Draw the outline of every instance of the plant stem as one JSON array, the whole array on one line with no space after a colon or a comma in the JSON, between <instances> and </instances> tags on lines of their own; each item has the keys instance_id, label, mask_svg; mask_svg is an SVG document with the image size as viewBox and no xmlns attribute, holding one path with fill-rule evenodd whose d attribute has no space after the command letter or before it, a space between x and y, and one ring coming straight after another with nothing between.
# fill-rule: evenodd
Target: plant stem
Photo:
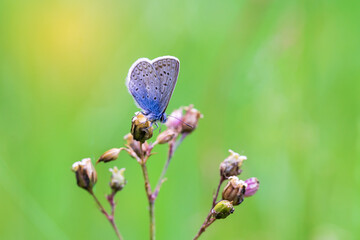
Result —
<instances>
[{"instance_id":1,"label":"plant stem","mask_svg":"<svg viewBox=\"0 0 360 240\"><path fill-rule=\"evenodd\" d=\"M162 184L165 180L165 176L169 165L173 156L174 153L179 146L185 138L187 135L188 134L183 134L179 140L174 143L170 143L169 146L168 156L167 161L166 161L159 179L154 191L154 198L156 199L160 190Z\"/></svg>"},{"instance_id":2,"label":"plant stem","mask_svg":"<svg viewBox=\"0 0 360 240\"><path fill-rule=\"evenodd\" d=\"M222 176L221 175L220 179L217 189L216 193L213 198L212 207L213 208L215 206L216 202L220 189L220 188L222 184L225 180L226 179Z\"/></svg>"},{"instance_id":3,"label":"plant stem","mask_svg":"<svg viewBox=\"0 0 360 240\"><path fill-rule=\"evenodd\" d=\"M216 219L215 218L211 218L211 211L210 211L204 222L199 230L197 234L194 238L193 240L194 240L198 239L203 232L205 232L206 228L210 226Z\"/></svg>"},{"instance_id":4,"label":"plant stem","mask_svg":"<svg viewBox=\"0 0 360 240\"><path fill-rule=\"evenodd\" d=\"M155 199L151 200L149 200L149 206L150 222L150 238L151 240L155 240Z\"/></svg>"},{"instance_id":5,"label":"plant stem","mask_svg":"<svg viewBox=\"0 0 360 240\"><path fill-rule=\"evenodd\" d=\"M95 201L99 207L101 212L104 214L112 226L115 231L116 234L119 240L122 240L123 238L118 229L116 225L114 220L113 209L114 208L112 205L112 215L109 215L104 208L98 199L95 195L92 190L89 190L89 192L93 197Z\"/></svg>"},{"instance_id":6,"label":"plant stem","mask_svg":"<svg viewBox=\"0 0 360 240\"><path fill-rule=\"evenodd\" d=\"M150 155L150 150L149 152L145 152L141 151L140 162L143 174L145 185L145 189L149 204L150 227L150 240L155 240L155 231L156 227L155 222L155 201L157 197L160 190L160 188L162 184L165 179L164 178L171 160L174 153L176 149L181 143L185 138L188 134L183 134L180 139L176 142L171 144L169 144L169 149L167 161L166 161L159 179L154 191L152 191L151 185L149 180L148 171L146 165L147 159L148 159ZM140 141L140 148L142 151L142 144Z\"/></svg>"}]
</instances>

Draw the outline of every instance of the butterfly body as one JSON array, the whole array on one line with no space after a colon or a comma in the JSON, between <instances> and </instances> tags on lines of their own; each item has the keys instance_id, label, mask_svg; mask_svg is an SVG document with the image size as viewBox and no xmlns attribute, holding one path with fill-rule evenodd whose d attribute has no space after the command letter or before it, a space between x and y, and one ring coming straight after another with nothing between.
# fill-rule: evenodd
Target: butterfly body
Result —
<instances>
[{"instance_id":1,"label":"butterfly body","mask_svg":"<svg viewBox=\"0 0 360 240\"><path fill-rule=\"evenodd\" d=\"M180 63L177 58L170 56L165 56L151 60L144 58L139 59L131 66L126 80L126 84L130 93L133 97L137 105L142 109L142 113L152 122L159 121L163 123L168 119L165 112L169 102L177 81Z\"/></svg>"}]
</instances>

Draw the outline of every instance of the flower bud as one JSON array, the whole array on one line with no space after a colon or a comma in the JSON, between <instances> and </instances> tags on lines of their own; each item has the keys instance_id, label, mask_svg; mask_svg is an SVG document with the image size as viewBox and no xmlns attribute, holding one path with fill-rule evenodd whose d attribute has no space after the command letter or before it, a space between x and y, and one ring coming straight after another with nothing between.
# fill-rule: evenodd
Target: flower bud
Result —
<instances>
[{"instance_id":1,"label":"flower bud","mask_svg":"<svg viewBox=\"0 0 360 240\"><path fill-rule=\"evenodd\" d=\"M178 133L174 130L172 129L168 129L163 132L159 134L154 145L157 144L164 144L169 142L173 139L176 138L177 134Z\"/></svg>"},{"instance_id":2,"label":"flower bud","mask_svg":"<svg viewBox=\"0 0 360 240\"><path fill-rule=\"evenodd\" d=\"M241 168L243 161L247 159L247 157L245 156L240 155L237 153L231 150L229 150L230 154L230 156L225 159L220 165L220 173L222 177L227 178L231 176L235 176L239 175L242 171Z\"/></svg>"},{"instance_id":3,"label":"flower bud","mask_svg":"<svg viewBox=\"0 0 360 240\"><path fill-rule=\"evenodd\" d=\"M230 215L230 214L234 212L233 204L230 201L226 200L220 200L211 211L212 215L217 219L221 219L225 218Z\"/></svg>"},{"instance_id":4,"label":"flower bud","mask_svg":"<svg viewBox=\"0 0 360 240\"><path fill-rule=\"evenodd\" d=\"M131 134L132 134L134 139L143 143L147 140L151 138L153 134L153 128L151 123L143 114L138 112L132 119Z\"/></svg>"},{"instance_id":5,"label":"flower bud","mask_svg":"<svg viewBox=\"0 0 360 240\"><path fill-rule=\"evenodd\" d=\"M259 188L259 182L257 178L255 177L251 177L253 178L250 178L246 180L245 181L245 182L247 185L244 197L249 197L255 194Z\"/></svg>"},{"instance_id":6,"label":"flower bud","mask_svg":"<svg viewBox=\"0 0 360 240\"><path fill-rule=\"evenodd\" d=\"M227 185L225 187L222 193L222 199L225 200L232 201L234 206L238 205L244 200L244 196L246 189L246 184L244 181L237 179L239 178L235 176L231 176L230 178L229 176L229 181Z\"/></svg>"},{"instance_id":7,"label":"flower bud","mask_svg":"<svg viewBox=\"0 0 360 240\"><path fill-rule=\"evenodd\" d=\"M113 148L107 151L103 154L100 157L97 162L97 163L100 162L109 162L117 159L119 155L119 154L123 148Z\"/></svg>"},{"instance_id":8,"label":"flower bud","mask_svg":"<svg viewBox=\"0 0 360 240\"><path fill-rule=\"evenodd\" d=\"M180 131L180 128L181 130L183 124L181 120L183 117L183 109L181 106L180 108L173 111L168 118L168 120L166 122L166 126L169 128L174 129Z\"/></svg>"},{"instance_id":9,"label":"flower bud","mask_svg":"<svg viewBox=\"0 0 360 240\"><path fill-rule=\"evenodd\" d=\"M91 192L93 187L97 181L97 175L94 167L92 163L90 158L86 158L81 161L75 162L72 166L72 170L75 172L78 186L87 190Z\"/></svg>"},{"instance_id":10,"label":"flower bud","mask_svg":"<svg viewBox=\"0 0 360 240\"><path fill-rule=\"evenodd\" d=\"M140 147L140 142L135 140L134 141L133 135L129 133L130 134L125 135L123 139L127 141L127 144L125 144L129 147L129 151L128 151L131 156L135 158L141 158L146 152L149 148L150 147L148 143L146 142L142 144L142 150Z\"/></svg>"},{"instance_id":11,"label":"flower bud","mask_svg":"<svg viewBox=\"0 0 360 240\"><path fill-rule=\"evenodd\" d=\"M190 133L195 130L198 124L199 119L203 117L203 115L197 109L193 108L193 105L191 105L187 107L184 107L185 112L186 111L184 116L182 120L186 123L182 125L182 129L181 133ZM189 124L190 126L188 126Z\"/></svg>"},{"instance_id":12,"label":"flower bud","mask_svg":"<svg viewBox=\"0 0 360 240\"><path fill-rule=\"evenodd\" d=\"M125 167L119 170L115 165L113 169L110 168L109 170L112 174L110 183L110 187L111 187L114 193L115 193L118 191L122 190L122 189L125 185L127 182L124 176Z\"/></svg>"}]
</instances>

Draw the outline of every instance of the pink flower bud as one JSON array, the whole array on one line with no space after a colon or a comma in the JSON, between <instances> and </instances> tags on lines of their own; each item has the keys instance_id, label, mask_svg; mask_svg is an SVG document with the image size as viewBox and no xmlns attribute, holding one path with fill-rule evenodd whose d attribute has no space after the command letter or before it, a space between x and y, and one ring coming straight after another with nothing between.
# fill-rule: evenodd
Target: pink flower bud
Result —
<instances>
[{"instance_id":1,"label":"pink flower bud","mask_svg":"<svg viewBox=\"0 0 360 240\"><path fill-rule=\"evenodd\" d=\"M244 197L249 197L255 194L259 188L259 182L257 178L254 177L247 179L245 182L247 185Z\"/></svg>"},{"instance_id":2,"label":"pink flower bud","mask_svg":"<svg viewBox=\"0 0 360 240\"><path fill-rule=\"evenodd\" d=\"M166 124L167 127L173 129L177 130L181 129L181 128L183 124L181 120L183 116L183 109L181 106L180 108L173 111L168 118Z\"/></svg>"}]
</instances>

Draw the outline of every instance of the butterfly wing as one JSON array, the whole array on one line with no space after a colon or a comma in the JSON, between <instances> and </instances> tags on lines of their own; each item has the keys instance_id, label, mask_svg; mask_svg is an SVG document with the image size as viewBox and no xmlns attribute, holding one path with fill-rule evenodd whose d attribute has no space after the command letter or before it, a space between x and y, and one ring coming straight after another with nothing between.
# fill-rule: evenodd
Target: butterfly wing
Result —
<instances>
[{"instance_id":1,"label":"butterfly wing","mask_svg":"<svg viewBox=\"0 0 360 240\"><path fill-rule=\"evenodd\" d=\"M160 90L156 92L158 98L160 98L159 105L159 109L160 113L165 112L175 87L177 80L179 72L180 62L176 57L168 56L163 56L165 57L160 57L153 60L152 63L153 66L156 71L156 74L159 80L157 87Z\"/></svg>"},{"instance_id":2,"label":"butterfly wing","mask_svg":"<svg viewBox=\"0 0 360 240\"><path fill-rule=\"evenodd\" d=\"M140 58L132 65L130 69L128 74L126 83L129 91L133 97L138 106L143 110L145 115L151 114L152 116L156 116L161 114L160 108L161 104L160 103L161 99L159 98L160 94L159 95L160 90L158 86L160 85L160 79L159 79L156 71L151 63L149 59L144 58Z\"/></svg>"}]
</instances>

